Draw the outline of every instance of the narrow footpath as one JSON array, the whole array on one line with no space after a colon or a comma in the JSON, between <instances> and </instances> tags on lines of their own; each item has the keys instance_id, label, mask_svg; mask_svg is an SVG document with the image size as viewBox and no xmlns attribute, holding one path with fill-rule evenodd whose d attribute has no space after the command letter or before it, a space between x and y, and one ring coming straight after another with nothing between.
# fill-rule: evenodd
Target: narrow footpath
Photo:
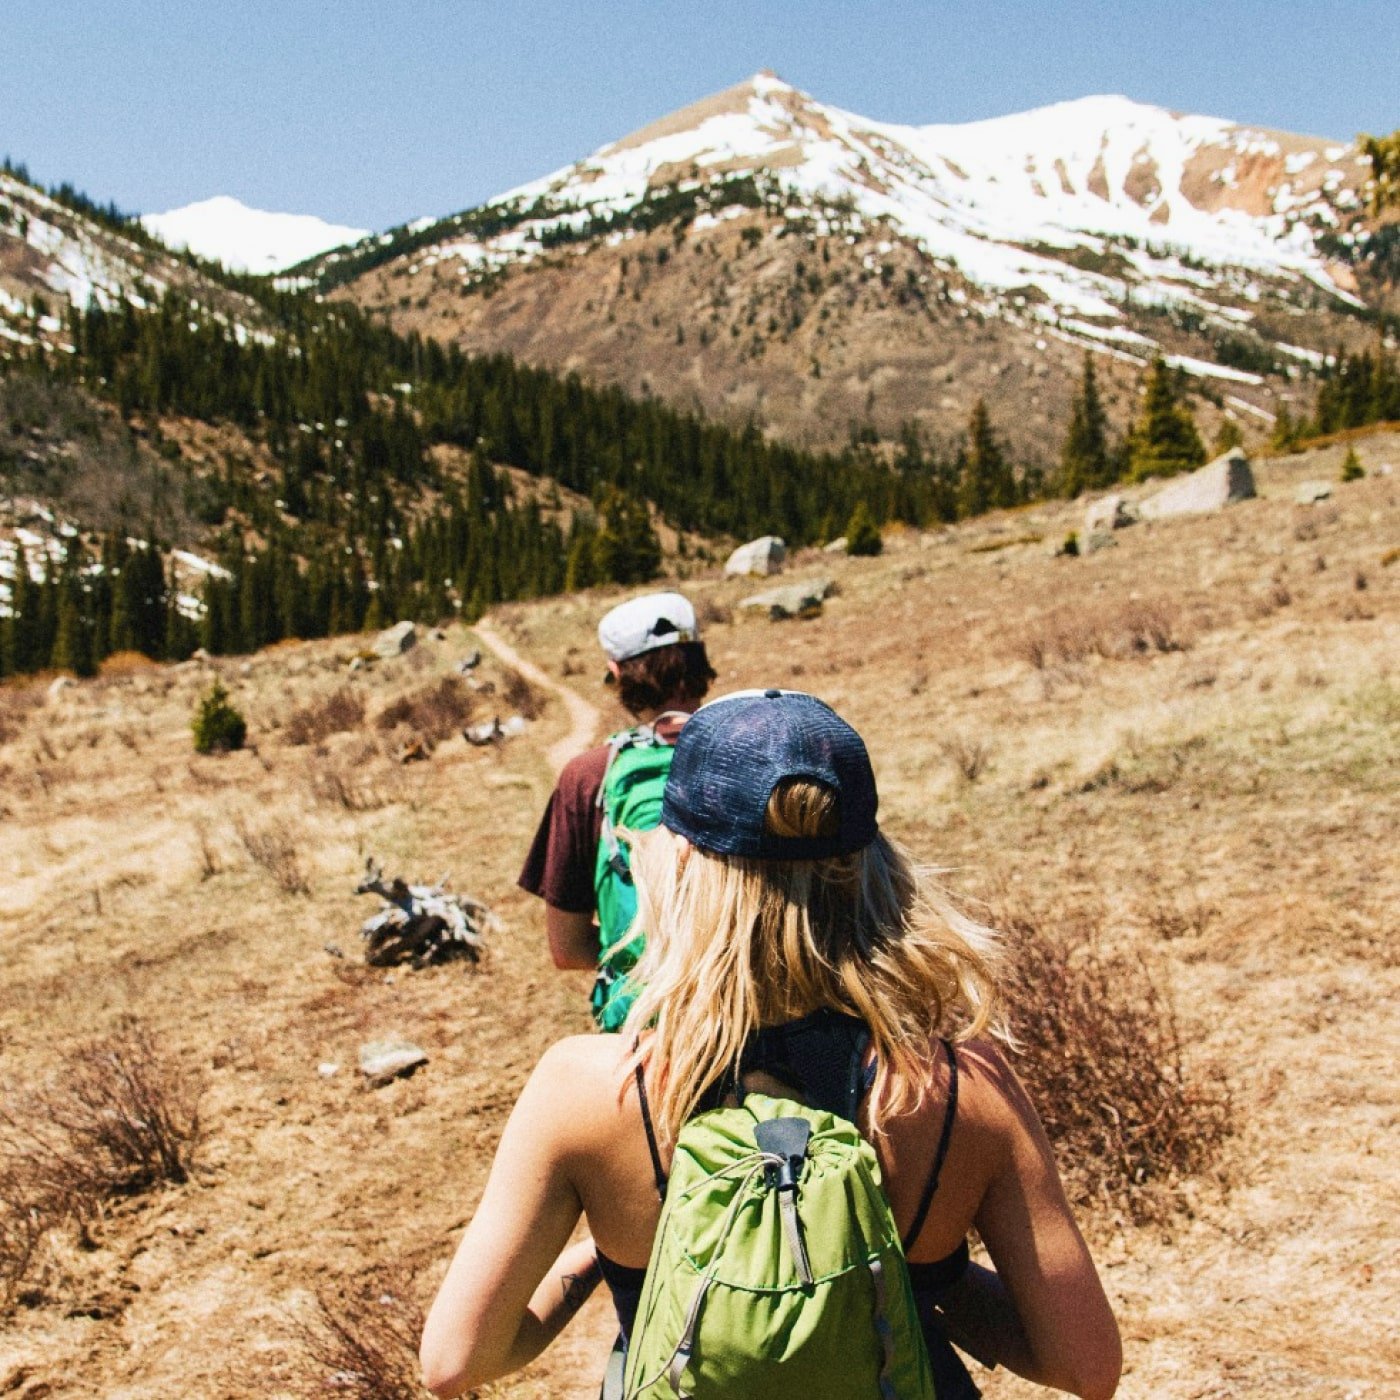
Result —
<instances>
[{"instance_id":1,"label":"narrow footpath","mask_svg":"<svg viewBox=\"0 0 1400 1400\"><path fill-rule=\"evenodd\" d=\"M554 679L537 665L526 659L499 634L490 623L483 620L476 623L473 629L479 639L497 658L517 671L534 684L558 696L563 702L569 718L569 732L549 747L546 757L552 771L557 774L569 760L589 747L601 723L601 710L570 687Z\"/></svg>"}]
</instances>

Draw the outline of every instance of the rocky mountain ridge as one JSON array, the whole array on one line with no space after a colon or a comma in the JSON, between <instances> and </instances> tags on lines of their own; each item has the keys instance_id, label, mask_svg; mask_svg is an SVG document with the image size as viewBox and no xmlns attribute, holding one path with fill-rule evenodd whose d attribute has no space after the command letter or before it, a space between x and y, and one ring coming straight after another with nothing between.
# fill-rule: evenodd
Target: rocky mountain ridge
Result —
<instances>
[{"instance_id":1,"label":"rocky mountain ridge","mask_svg":"<svg viewBox=\"0 0 1400 1400\"><path fill-rule=\"evenodd\" d=\"M956 428L975 397L1004 401L1023 391L1010 431L1027 451L1063 412L1070 376L1086 349L1120 366L1124 406L1140 365L1161 352L1198 380L1214 411L1263 428L1335 344L1368 334L1366 301L1340 249L1361 212L1368 165L1354 146L1154 108L1119 97L1093 97L990 121L913 127L873 121L821 103L765 72L458 217L381 234L300 270L407 326L480 350L497 348L739 419L753 417L775 432L815 443L842 439L855 419L891 436L909 418L938 433ZM721 266L695 270L714 251Z\"/></svg>"}]
</instances>

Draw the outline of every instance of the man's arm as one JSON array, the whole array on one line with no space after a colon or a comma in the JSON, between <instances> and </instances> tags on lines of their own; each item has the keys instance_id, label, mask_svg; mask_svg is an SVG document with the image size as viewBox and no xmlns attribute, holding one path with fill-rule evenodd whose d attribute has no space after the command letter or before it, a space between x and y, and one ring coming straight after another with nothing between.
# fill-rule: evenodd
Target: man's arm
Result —
<instances>
[{"instance_id":1,"label":"man's arm","mask_svg":"<svg viewBox=\"0 0 1400 1400\"><path fill-rule=\"evenodd\" d=\"M565 910L547 903L545 921L550 950L555 967L562 970L596 970L601 950L599 931L591 913L582 913Z\"/></svg>"}]
</instances>

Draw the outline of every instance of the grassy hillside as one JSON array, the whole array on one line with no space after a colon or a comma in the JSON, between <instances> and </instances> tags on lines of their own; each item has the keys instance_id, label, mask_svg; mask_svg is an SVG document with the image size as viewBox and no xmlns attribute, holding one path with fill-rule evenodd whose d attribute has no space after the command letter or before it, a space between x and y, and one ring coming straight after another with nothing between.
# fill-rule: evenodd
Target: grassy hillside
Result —
<instances>
[{"instance_id":1,"label":"grassy hillside","mask_svg":"<svg viewBox=\"0 0 1400 1400\"><path fill-rule=\"evenodd\" d=\"M883 823L1001 922L1065 938L1076 958L1143 959L1176 1008L1187 1085L1228 1084L1235 1132L1203 1173L1165 1177L1139 1194L1085 1195L1082 1212L1126 1333L1125 1397L1385 1395L1400 1362L1389 1323L1400 1300L1385 1223L1400 1205L1400 1178L1385 1135L1396 1114L1397 878L1392 836L1400 819L1397 506L1400 436L1359 443L1368 474L1314 507L1294 504L1299 481L1336 478L1343 447L1261 466L1261 498L1197 520L1134 526L1089 558L1050 558L1045 547L1081 523L1073 506L1040 507L924 536L897 532L874 561L802 555L791 575L832 574L839 588L819 619L787 625L741 619L744 583L707 576L690 580L725 687L780 683L809 688L836 704L867 735L881 784ZM551 779L545 753L590 715L488 660L458 697L476 719L541 705L526 735L493 749L471 749L450 728L426 763L395 762L401 740L442 713L441 682L475 638L456 626L396 661L350 672L354 640L285 645L242 661L135 667L88 682L0 688L0 907L8 968L0 994L0 1068L10 1109L78 1047L135 1014L202 1088L202 1136L190 1182L111 1200L81 1228L59 1227L24 1277L0 1343L0 1391L18 1396L324 1394L315 1294L344 1318L366 1288L370 1317L383 1318L381 1266L400 1271L399 1295L426 1300L474 1203L506 1111L536 1055L558 1034L587 1029L585 979L549 967L538 906L512 883ZM374 903L349 893L367 855L414 879L450 874L504 918L483 965L387 972L362 966L355 929ZM491 627L550 677L599 707L593 627L616 590L493 609ZM595 1300L556 1350L492 1397L592 1397L609 1333L606 1306ZM217 672L250 722L250 749L221 758L195 758L187 725L197 698ZM359 1044L394 1033L417 1041L431 1060L415 1077L372 1091L356 1082ZM999 1374L978 1379L996 1400L1032 1393ZM1280 1298L1306 1293L1306 1327Z\"/></svg>"}]
</instances>

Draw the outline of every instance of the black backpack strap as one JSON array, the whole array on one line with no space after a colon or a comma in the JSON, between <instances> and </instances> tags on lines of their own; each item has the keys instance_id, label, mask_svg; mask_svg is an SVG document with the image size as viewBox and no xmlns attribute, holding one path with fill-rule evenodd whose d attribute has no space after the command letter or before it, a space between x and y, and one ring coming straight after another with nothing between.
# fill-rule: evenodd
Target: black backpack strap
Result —
<instances>
[{"instance_id":1,"label":"black backpack strap","mask_svg":"<svg viewBox=\"0 0 1400 1400\"><path fill-rule=\"evenodd\" d=\"M958 1096L958 1064L952 1043L945 1040L943 1044L949 1061L950 1075L947 1104L941 1133L931 1168L914 1221L902 1241L906 1255L916 1242L924 1224L939 1182L950 1141L952 1129L956 1115Z\"/></svg>"},{"instance_id":2,"label":"black backpack strap","mask_svg":"<svg viewBox=\"0 0 1400 1400\"><path fill-rule=\"evenodd\" d=\"M657 1139L649 1108L643 1067L640 1063L636 1066L635 1074L639 1097L639 1103L653 1169L655 1182L659 1198L664 1203L667 1186L667 1176L662 1165Z\"/></svg>"}]
</instances>

